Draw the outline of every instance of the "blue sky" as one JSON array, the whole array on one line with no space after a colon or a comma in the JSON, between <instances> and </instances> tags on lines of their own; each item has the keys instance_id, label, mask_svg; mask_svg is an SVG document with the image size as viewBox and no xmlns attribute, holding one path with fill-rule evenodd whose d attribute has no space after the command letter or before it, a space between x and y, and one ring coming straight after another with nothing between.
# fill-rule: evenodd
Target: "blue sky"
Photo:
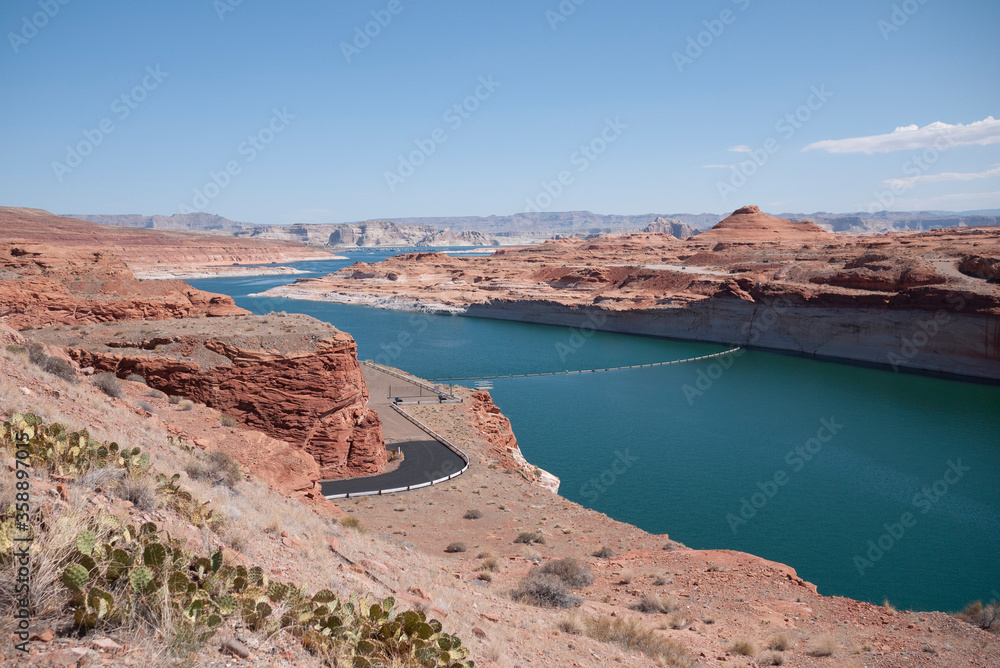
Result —
<instances>
[{"instance_id":1,"label":"blue sky","mask_svg":"<svg viewBox=\"0 0 1000 668\"><path fill-rule=\"evenodd\" d=\"M1000 208L1000 113L1000 3L983 0L846 0L835 3L746 0L715 0L697 3L593 0L475 2L407 0L278 3L261 0L174 0L167 2L7 0L0 9L0 204L44 208L57 213L171 213L202 210L254 223L338 222L387 217L509 214L525 210L615 213L726 212L752 202L771 212Z\"/></svg>"}]
</instances>

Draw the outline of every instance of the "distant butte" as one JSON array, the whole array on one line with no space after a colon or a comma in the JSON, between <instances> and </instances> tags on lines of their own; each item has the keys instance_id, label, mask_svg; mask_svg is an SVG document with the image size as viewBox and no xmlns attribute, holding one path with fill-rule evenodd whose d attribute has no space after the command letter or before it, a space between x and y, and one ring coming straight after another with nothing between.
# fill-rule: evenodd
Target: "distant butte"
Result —
<instances>
[{"instance_id":1,"label":"distant butte","mask_svg":"<svg viewBox=\"0 0 1000 668\"><path fill-rule=\"evenodd\" d=\"M764 214L756 205L741 207L731 215L708 230L696 235L697 240L704 241L714 240L723 241L784 241L829 240L833 239L833 235L809 221L793 221Z\"/></svg>"}]
</instances>

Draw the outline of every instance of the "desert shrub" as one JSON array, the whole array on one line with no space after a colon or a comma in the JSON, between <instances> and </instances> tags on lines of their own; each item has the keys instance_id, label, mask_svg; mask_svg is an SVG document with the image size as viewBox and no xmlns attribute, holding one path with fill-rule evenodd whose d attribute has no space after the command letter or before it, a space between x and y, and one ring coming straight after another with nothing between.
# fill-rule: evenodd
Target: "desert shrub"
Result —
<instances>
[{"instance_id":1,"label":"desert shrub","mask_svg":"<svg viewBox=\"0 0 1000 668\"><path fill-rule=\"evenodd\" d=\"M758 657L758 662L763 666L780 666L785 664L785 656L779 652L769 652Z\"/></svg>"},{"instance_id":2,"label":"desert shrub","mask_svg":"<svg viewBox=\"0 0 1000 668\"><path fill-rule=\"evenodd\" d=\"M640 601L632 608L638 611L648 614L665 614L673 612L679 609L680 605L678 601L673 597L669 595L665 596L661 596L654 592L647 592Z\"/></svg>"},{"instance_id":3,"label":"desert shrub","mask_svg":"<svg viewBox=\"0 0 1000 668\"><path fill-rule=\"evenodd\" d=\"M687 627L691 623L692 619L687 613L681 611L677 611L670 614L667 621L669 628L676 630L681 630Z\"/></svg>"},{"instance_id":4,"label":"desert shrub","mask_svg":"<svg viewBox=\"0 0 1000 668\"><path fill-rule=\"evenodd\" d=\"M659 664L679 668L693 668L698 665L696 661L684 648L681 644L662 635L633 619L621 617L604 617L574 616L558 625L561 631L578 635L585 635L601 642L614 644L627 650L641 652Z\"/></svg>"},{"instance_id":5,"label":"desert shrub","mask_svg":"<svg viewBox=\"0 0 1000 668\"><path fill-rule=\"evenodd\" d=\"M170 404L175 405L179 404L182 400L181 396L171 395L168 400Z\"/></svg>"},{"instance_id":6,"label":"desert shrub","mask_svg":"<svg viewBox=\"0 0 1000 668\"><path fill-rule=\"evenodd\" d=\"M127 381L134 382L142 384L147 384L146 379L142 376L138 374L132 373L134 374L129 374L126 378Z\"/></svg>"},{"instance_id":7,"label":"desert shrub","mask_svg":"<svg viewBox=\"0 0 1000 668\"><path fill-rule=\"evenodd\" d=\"M605 546L591 554L593 556L598 558L609 559L614 556L614 552L608 547Z\"/></svg>"},{"instance_id":8,"label":"desert shrub","mask_svg":"<svg viewBox=\"0 0 1000 668\"><path fill-rule=\"evenodd\" d=\"M155 509L157 500L156 485L153 479L148 476L139 476L125 475L109 490L116 496L131 503L138 509L146 513Z\"/></svg>"},{"instance_id":9,"label":"desert shrub","mask_svg":"<svg viewBox=\"0 0 1000 668\"><path fill-rule=\"evenodd\" d=\"M963 611L957 614L957 617L984 630L994 633L1000 633L1000 603L994 601L985 606L981 601L976 601L966 606Z\"/></svg>"},{"instance_id":10,"label":"desert shrub","mask_svg":"<svg viewBox=\"0 0 1000 668\"><path fill-rule=\"evenodd\" d=\"M467 520L474 520L479 519L483 517L483 513L480 510L472 509L466 512L463 518Z\"/></svg>"},{"instance_id":11,"label":"desert shrub","mask_svg":"<svg viewBox=\"0 0 1000 668\"><path fill-rule=\"evenodd\" d=\"M463 553L467 551L467 546L462 542L452 542L443 550L447 553Z\"/></svg>"},{"instance_id":12,"label":"desert shrub","mask_svg":"<svg viewBox=\"0 0 1000 668\"><path fill-rule=\"evenodd\" d=\"M824 635L815 640L810 647L809 652L812 656L821 657L832 656L838 650L838 643L832 636Z\"/></svg>"},{"instance_id":13,"label":"desert shrub","mask_svg":"<svg viewBox=\"0 0 1000 668\"><path fill-rule=\"evenodd\" d=\"M179 409L182 411L189 411L193 410L194 406L194 402L187 399L183 399L177 404Z\"/></svg>"},{"instance_id":14,"label":"desert shrub","mask_svg":"<svg viewBox=\"0 0 1000 668\"><path fill-rule=\"evenodd\" d=\"M624 569L619 576L619 583L626 585L631 584L635 576L634 572L629 569Z\"/></svg>"},{"instance_id":15,"label":"desert shrub","mask_svg":"<svg viewBox=\"0 0 1000 668\"><path fill-rule=\"evenodd\" d=\"M768 649L780 651L785 651L789 649L794 645L791 639L787 634L780 633L773 636L768 643Z\"/></svg>"},{"instance_id":16,"label":"desert shrub","mask_svg":"<svg viewBox=\"0 0 1000 668\"><path fill-rule=\"evenodd\" d=\"M37 366L45 372L70 382L76 382L76 371L70 363L63 359L47 355L40 344L35 343L30 346L28 353L30 362Z\"/></svg>"},{"instance_id":17,"label":"desert shrub","mask_svg":"<svg viewBox=\"0 0 1000 668\"><path fill-rule=\"evenodd\" d=\"M477 579L486 582L492 582L492 574L486 571L482 571L477 574Z\"/></svg>"},{"instance_id":18,"label":"desert shrub","mask_svg":"<svg viewBox=\"0 0 1000 668\"><path fill-rule=\"evenodd\" d=\"M142 401L137 404L140 409L150 413L154 412L154 407L150 404L146 402Z\"/></svg>"},{"instance_id":19,"label":"desert shrub","mask_svg":"<svg viewBox=\"0 0 1000 668\"><path fill-rule=\"evenodd\" d=\"M520 533L514 541L514 543L528 544L529 545L535 543L543 544L545 541L541 533L537 532L538 531L532 532L525 531Z\"/></svg>"},{"instance_id":20,"label":"desert shrub","mask_svg":"<svg viewBox=\"0 0 1000 668\"><path fill-rule=\"evenodd\" d=\"M479 567L479 570L489 572L496 572L500 570L498 557L493 555L485 556L480 555L482 562Z\"/></svg>"},{"instance_id":21,"label":"desert shrub","mask_svg":"<svg viewBox=\"0 0 1000 668\"><path fill-rule=\"evenodd\" d=\"M147 397L159 399L166 399L167 395L163 392L155 389L150 389L146 394Z\"/></svg>"},{"instance_id":22,"label":"desert shrub","mask_svg":"<svg viewBox=\"0 0 1000 668\"><path fill-rule=\"evenodd\" d=\"M348 517L340 519L340 525L346 528L353 529L359 532L363 533L363 528L359 519L355 517Z\"/></svg>"},{"instance_id":23,"label":"desert shrub","mask_svg":"<svg viewBox=\"0 0 1000 668\"><path fill-rule=\"evenodd\" d=\"M227 453L219 451L210 451L188 462L184 470L192 479L206 481L214 485L227 487L231 489L244 479L238 463Z\"/></svg>"},{"instance_id":24,"label":"desert shrub","mask_svg":"<svg viewBox=\"0 0 1000 668\"><path fill-rule=\"evenodd\" d=\"M522 580L512 594L513 600L542 607L571 607L581 600L570 596L568 587L560 578L554 575L541 572L537 569L533 569Z\"/></svg>"},{"instance_id":25,"label":"desert shrub","mask_svg":"<svg viewBox=\"0 0 1000 668\"><path fill-rule=\"evenodd\" d=\"M571 588L576 589L588 586L593 583L594 578L590 568L585 564L580 562L573 558L566 558L559 560L553 561L546 564L540 568L540 572L554 575L560 578L565 584Z\"/></svg>"},{"instance_id":26,"label":"desert shrub","mask_svg":"<svg viewBox=\"0 0 1000 668\"><path fill-rule=\"evenodd\" d=\"M540 553L536 550L531 548L525 548L522 555L526 560L536 564L541 562L542 558Z\"/></svg>"},{"instance_id":27,"label":"desert shrub","mask_svg":"<svg viewBox=\"0 0 1000 668\"><path fill-rule=\"evenodd\" d=\"M113 373L107 372L103 372L94 376L91 383L109 397L117 398L122 396L123 392L121 381Z\"/></svg>"},{"instance_id":28,"label":"desert shrub","mask_svg":"<svg viewBox=\"0 0 1000 668\"><path fill-rule=\"evenodd\" d=\"M20 355L25 353L25 349L23 346L16 344L8 344L6 349L9 353L14 354Z\"/></svg>"},{"instance_id":29,"label":"desert shrub","mask_svg":"<svg viewBox=\"0 0 1000 668\"><path fill-rule=\"evenodd\" d=\"M231 416L223 414L219 417L220 422L223 426L230 427L235 427L239 424L237 420Z\"/></svg>"},{"instance_id":30,"label":"desert shrub","mask_svg":"<svg viewBox=\"0 0 1000 668\"><path fill-rule=\"evenodd\" d=\"M730 651L736 654L751 657L756 655L758 650L754 642L753 641L743 638L734 641L730 647Z\"/></svg>"}]
</instances>

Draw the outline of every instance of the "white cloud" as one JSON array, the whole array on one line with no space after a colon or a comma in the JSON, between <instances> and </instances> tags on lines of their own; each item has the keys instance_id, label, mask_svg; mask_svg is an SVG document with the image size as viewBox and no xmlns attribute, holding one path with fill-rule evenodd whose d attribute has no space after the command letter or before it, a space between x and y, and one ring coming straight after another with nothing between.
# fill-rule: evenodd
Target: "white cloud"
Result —
<instances>
[{"instance_id":1,"label":"white cloud","mask_svg":"<svg viewBox=\"0 0 1000 668\"><path fill-rule=\"evenodd\" d=\"M817 150L840 154L855 153L869 154L936 147L940 149L972 145L985 145L1000 143L1000 122L991 116L983 120L966 125L935 122L921 128L916 125L895 128L893 132L886 134L835 140L826 140L813 143L805 147L802 151Z\"/></svg>"},{"instance_id":2,"label":"white cloud","mask_svg":"<svg viewBox=\"0 0 1000 668\"><path fill-rule=\"evenodd\" d=\"M742 153L749 153L753 150L750 146L746 145L739 145L731 147L727 150L731 152Z\"/></svg>"},{"instance_id":3,"label":"white cloud","mask_svg":"<svg viewBox=\"0 0 1000 668\"><path fill-rule=\"evenodd\" d=\"M963 182L989 178L996 176L1000 176L1000 164L990 169L981 172L969 173L957 173L953 172L927 175L921 175L913 177L888 179L884 183L889 186L899 189L907 189L912 188L919 184L926 183L949 182Z\"/></svg>"}]
</instances>

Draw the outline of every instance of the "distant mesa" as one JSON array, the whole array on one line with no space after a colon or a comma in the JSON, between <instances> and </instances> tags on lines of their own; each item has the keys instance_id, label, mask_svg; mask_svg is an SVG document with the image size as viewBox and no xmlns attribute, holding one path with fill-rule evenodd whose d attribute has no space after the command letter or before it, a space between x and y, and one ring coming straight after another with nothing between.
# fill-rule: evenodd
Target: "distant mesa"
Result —
<instances>
[{"instance_id":1,"label":"distant mesa","mask_svg":"<svg viewBox=\"0 0 1000 668\"><path fill-rule=\"evenodd\" d=\"M782 241L829 240L833 235L810 221L797 221L771 216L762 212L759 207L751 205L742 207L710 229L700 233L694 237L700 241Z\"/></svg>"},{"instance_id":2,"label":"distant mesa","mask_svg":"<svg viewBox=\"0 0 1000 668\"><path fill-rule=\"evenodd\" d=\"M698 233L698 230L690 225L679 220L663 217L659 217L642 231L646 233L663 234L668 234L678 239L685 239Z\"/></svg>"}]
</instances>

